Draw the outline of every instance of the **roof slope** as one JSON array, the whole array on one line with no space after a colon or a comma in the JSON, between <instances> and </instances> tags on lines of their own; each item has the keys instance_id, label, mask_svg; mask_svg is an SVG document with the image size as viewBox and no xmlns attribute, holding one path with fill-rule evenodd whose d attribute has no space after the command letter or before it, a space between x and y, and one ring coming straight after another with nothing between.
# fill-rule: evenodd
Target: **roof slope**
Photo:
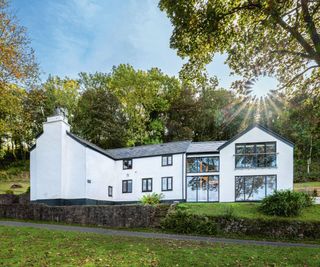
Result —
<instances>
[{"instance_id":1,"label":"roof slope","mask_svg":"<svg viewBox=\"0 0 320 267\"><path fill-rule=\"evenodd\" d=\"M218 148L228 141L207 141L205 142L192 142L189 146L187 150L187 153L202 153L215 152L219 152Z\"/></svg>"},{"instance_id":2,"label":"roof slope","mask_svg":"<svg viewBox=\"0 0 320 267\"><path fill-rule=\"evenodd\" d=\"M160 144L146 145L139 146L127 148L111 149L106 150L106 153L117 159L134 158L153 156L168 154L174 154L185 153L190 145L191 141L179 141L177 142L173 142Z\"/></svg>"}]
</instances>

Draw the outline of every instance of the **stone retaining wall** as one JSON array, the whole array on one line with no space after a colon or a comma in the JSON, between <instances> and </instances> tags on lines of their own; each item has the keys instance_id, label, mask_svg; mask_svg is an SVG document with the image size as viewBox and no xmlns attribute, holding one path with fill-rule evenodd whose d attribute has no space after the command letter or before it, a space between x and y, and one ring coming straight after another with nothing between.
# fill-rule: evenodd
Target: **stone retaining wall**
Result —
<instances>
[{"instance_id":1,"label":"stone retaining wall","mask_svg":"<svg viewBox=\"0 0 320 267\"><path fill-rule=\"evenodd\" d=\"M0 218L22 219L48 221L61 222L73 224L90 225L113 227L129 227L133 228L138 227L159 227L161 218L165 217L169 208L169 205L149 206L135 205L85 206L49 206L41 204L0 204Z\"/></svg>"}]
</instances>

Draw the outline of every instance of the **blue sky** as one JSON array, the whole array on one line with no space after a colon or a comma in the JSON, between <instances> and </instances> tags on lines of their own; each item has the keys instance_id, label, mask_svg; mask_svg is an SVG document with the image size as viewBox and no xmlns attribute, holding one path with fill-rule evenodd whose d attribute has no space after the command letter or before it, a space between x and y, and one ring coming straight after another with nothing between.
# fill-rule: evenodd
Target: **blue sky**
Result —
<instances>
[{"instance_id":1,"label":"blue sky","mask_svg":"<svg viewBox=\"0 0 320 267\"><path fill-rule=\"evenodd\" d=\"M11 0L11 5L20 23L27 28L28 35L31 40L31 44L35 51L42 73L43 81L50 74L75 78L79 72L109 72L113 66L123 63L129 63L137 69L146 70L156 66L169 75L177 75L183 62L169 46L169 41L172 29L169 19L158 9L156 0L32 0ZM208 74L217 76L221 86L228 88L236 78L229 75L230 70L224 63L225 55L217 55L213 63L208 66ZM276 85L276 80L268 78L262 78L254 87L257 94L262 94L269 89L274 89Z\"/></svg>"}]
</instances>

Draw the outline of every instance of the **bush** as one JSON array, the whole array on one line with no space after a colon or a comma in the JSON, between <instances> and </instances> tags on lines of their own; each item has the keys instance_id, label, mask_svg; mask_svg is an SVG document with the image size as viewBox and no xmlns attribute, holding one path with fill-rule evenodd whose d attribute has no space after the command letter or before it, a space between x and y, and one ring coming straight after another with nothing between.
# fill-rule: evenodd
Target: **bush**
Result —
<instances>
[{"instance_id":1,"label":"bush","mask_svg":"<svg viewBox=\"0 0 320 267\"><path fill-rule=\"evenodd\" d=\"M267 215L280 216L290 217L293 216L298 216L304 208L311 206L313 203L313 198L307 194L303 192L295 192L288 190L283 191L276 191L271 195L264 198L261 203L260 211Z\"/></svg>"},{"instance_id":2,"label":"bush","mask_svg":"<svg viewBox=\"0 0 320 267\"><path fill-rule=\"evenodd\" d=\"M9 189L5 191L5 194L8 194L13 195L14 193L14 191L10 189Z\"/></svg>"},{"instance_id":3,"label":"bush","mask_svg":"<svg viewBox=\"0 0 320 267\"><path fill-rule=\"evenodd\" d=\"M189 234L194 234L213 235L217 233L217 227L216 223L205 216L191 214L183 210L178 209L168 213L166 217L161 221L161 227L166 230L170 230L176 233Z\"/></svg>"},{"instance_id":4,"label":"bush","mask_svg":"<svg viewBox=\"0 0 320 267\"><path fill-rule=\"evenodd\" d=\"M151 193L153 194L144 195L140 200L140 202L144 205L155 205L159 204L162 198L163 198L163 194Z\"/></svg>"}]
</instances>

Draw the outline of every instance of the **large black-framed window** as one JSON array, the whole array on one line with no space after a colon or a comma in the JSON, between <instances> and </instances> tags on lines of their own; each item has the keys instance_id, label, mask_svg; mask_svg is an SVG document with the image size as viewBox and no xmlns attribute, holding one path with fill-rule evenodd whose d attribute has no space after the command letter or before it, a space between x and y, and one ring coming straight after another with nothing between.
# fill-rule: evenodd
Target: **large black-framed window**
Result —
<instances>
[{"instance_id":1,"label":"large black-framed window","mask_svg":"<svg viewBox=\"0 0 320 267\"><path fill-rule=\"evenodd\" d=\"M143 178L142 181L142 192L152 192L152 178Z\"/></svg>"},{"instance_id":2,"label":"large black-framed window","mask_svg":"<svg viewBox=\"0 0 320 267\"><path fill-rule=\"evenodd\" d=\"M113 187L112 186L108 186L108 196L111 197L113 196Z\"/></svg>"},{"instance_id":3,"label":"large black-framed window","mask_svg":"<svg viewBox=\"0 0 320 267\"><path fill-rule=\"evenodd\" d=\"M173 189L173 177L162 177L161 183L161 187L162 191L172 191Z\"/></svg>"},{"instance_id":4,"label":"large black-framed window","mask_svg":"<svg viewBox=\"0 0 320 267\"><path fill-rule=\"evenodd\" d=\"M126 159L124 160L123 161L123 170L132 169L132 159Z\"/></svg>"},{"instance_id":5,"label":"large black-framed window","mask_svg":"<svg viewBox=\"0 0 320 267\"><path fill-rule=\"evenodd\" d=\"M162 158L162 166L172 166L173 164L173 156L171 155L163 155Z\"/></svg>"},{"instance_id":6,"label":"large black-framed window","mask_svg":"<svg viewBox=\"0 0 320 267\"><path fill-rule=\"evenodd\" d=\"M201 175L197 176L187 176L187 202L215 202L219 201L219 175Z\"/></svg>"},{"instance_id":7,"label":"large black-framed window","mask_svg":"<svg viewBox=\"0 0 320 267\"><path fill-rule=\"evenodd\" d=\"M207 157L191 157L187 158L187 172L190 173L202 173L215 172L219 172L219 156L209 156Z\"/></svg>"},{"instance_id":8,"label":"large black-framed window","mask_svg":"<svg viewBox=\"0 0 320 267\"><path fill-rule=\"evenodd\" d=\"M276 142L265 142L261 143L240 143L235 145L235 168L259 168L272 167L276 167L277 154L276 153Z\"/></svg>"},{"instance_id":9,"label":"large black-framed window","mask_svg":"<svg viewBox=\"0 0 320 267\"><path fill-rule=\"evenodd\" d=\"M122 183L122 193L132 193L132 180L123 180Z\"/></svg>"},{"instance_id":10,"label":"large black-framed window","mask_svg":"<svg viewBox=\"0 0 320 267\"><path fill-rule=\"evenodd\" d=\"M257 201L262 200L266 196L272 194L277 188L277 175L252 175L250 176L235 176L235 201Z\"/></svg>"}]
</instances>

